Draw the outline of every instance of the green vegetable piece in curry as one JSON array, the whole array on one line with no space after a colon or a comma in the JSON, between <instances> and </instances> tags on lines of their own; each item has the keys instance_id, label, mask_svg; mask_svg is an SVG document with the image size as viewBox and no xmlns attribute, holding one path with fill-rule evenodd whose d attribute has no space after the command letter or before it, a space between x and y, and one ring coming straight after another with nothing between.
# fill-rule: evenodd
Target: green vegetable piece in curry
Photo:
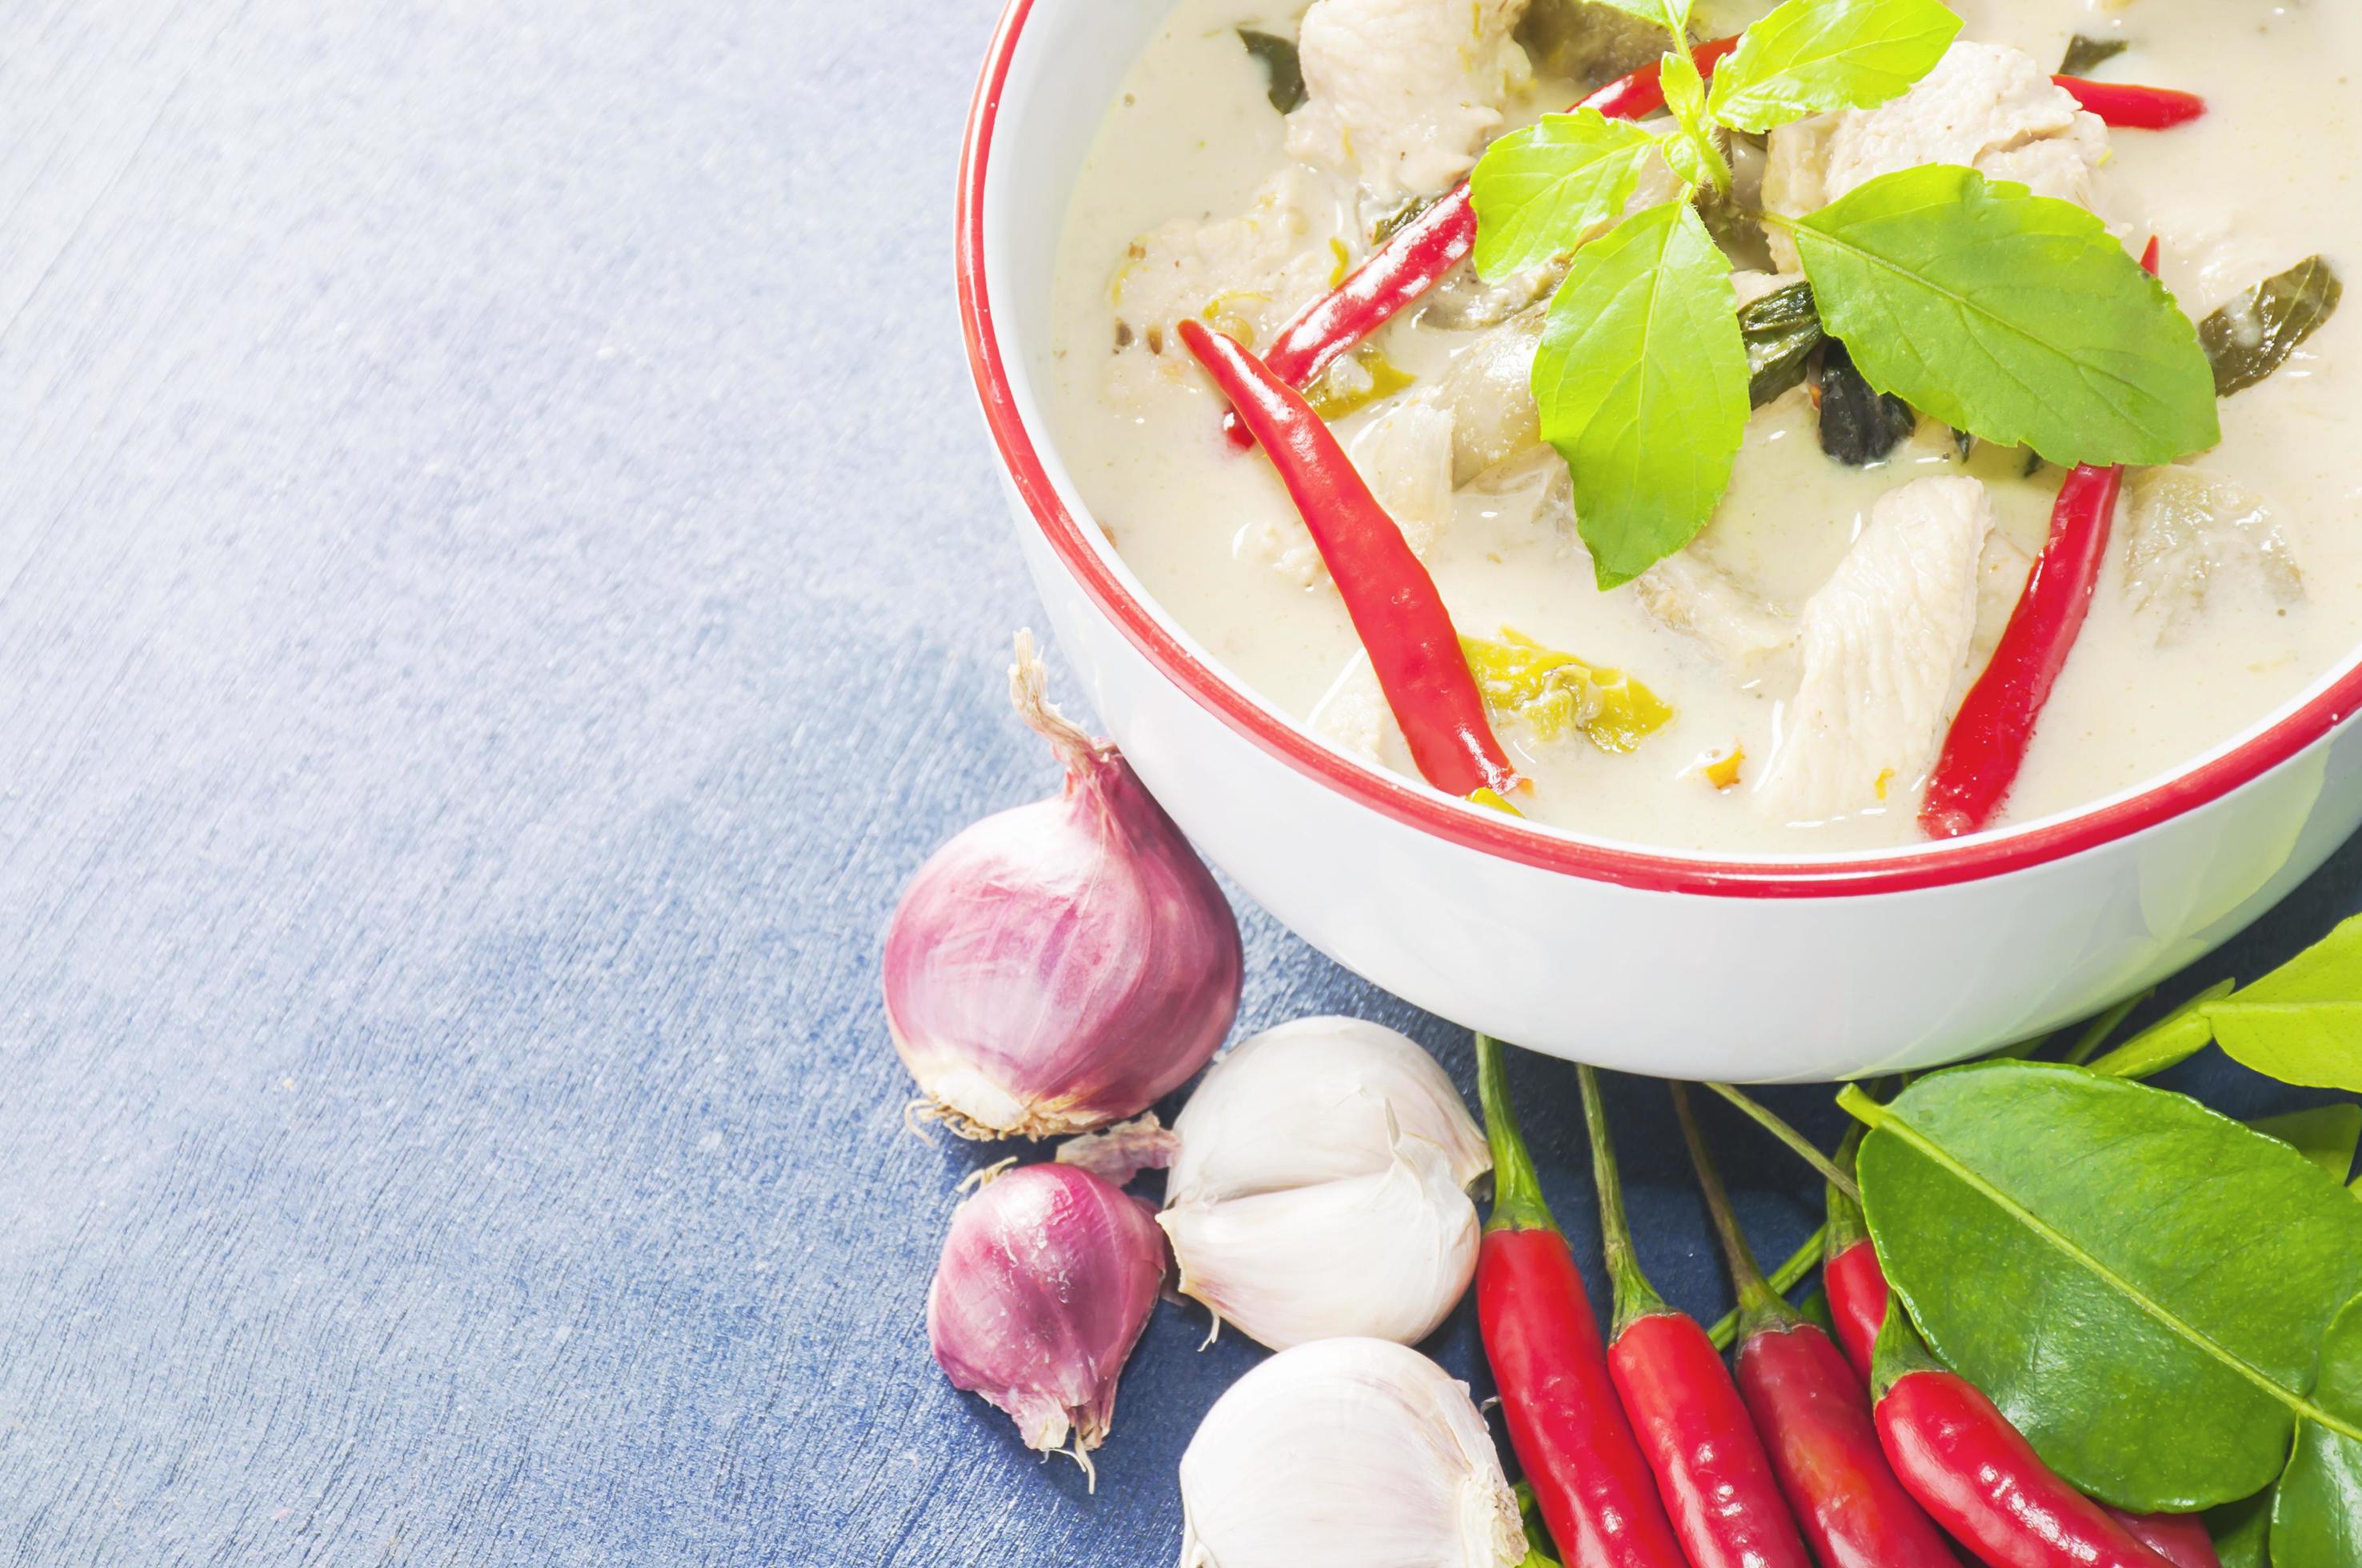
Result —
<instances>
[{"instance_id":1,"label":"green vegetable piece in curry","mask_svg":"<svg viewBox=\"0 0 2362 1568\"><path fill-rule=\"evenodd\" d=\"M1915 425L1916 418L1909 404L1897 396L1877 393L1856 368L1842 345L1833 341L1826 347L1822 371L1819 430L1820 444L1827 454L1849 466L1860 467L1884 460Z\"/></svg>"},{"instance_id":2,"label":"green vegetable piece in curry","mask_svg":"<svg viewBox=\"0 0 2362 1568\"><path fill-rule=\"evenodd\" d=\"M2334 313L2342 297L2342 282L2324 259L2316 255L2246 291L2209 315L2199 326L2200 340L2212 365L2218 396L2227 396L2259 383L2285 365L2296 349Z\"/></svg>"},{"instance_id":3,"label":"green vegetable piece in curry","mask_svg":"<svg viewBox=\"0 0 2362 1568\"><path fill-rule=\"evenodd\" d=\"M1514 36L1539 73L1567 79L1588 91L1661 60L1669 40L1664 28L1623 8L1595 0L1535 0L1518 23Z\"/></svg>"},{"instance_id":4,"label":"green vegetable piece in curry","mask_svg":"<svg viewBox=\"0 0 2362 1568\"><path fill-rule=\"evenodd\" d=\"M1751 405L1760 407L1804 381L1810 356L1826 339L1809 282L1796 282L1760 297L1738 310L1738 320L1747 351Z\"/></svg>"},{"instance_id":5,"label":"green vegetable piece in curry","mask_svg":"<svg viewBox=\"0 0 2362 1568\"><path fill-rule=\"evenodd\" d=\"M1398 368L1374 346L1365 345L1352 355L1339 360L1305 390L1306 400L1324 422L1333 423L1374 402L1390 396L1412 384L1417 378Z\"/></svg>"},{"instance_id":6,"label":"green vegetable piece in curry","mask_svg":"<svg viewBox=\"0 0 2362 1568\"><path fill-rule=\"evenodd\" d=\"M1605 753L1628 754L1672 718L1672 710L1645 686L1620 670L1595 666L1505 628L1500 642L1464 636L1460 640L1471 670L1489 707L1521 719L1540 741L1552 742L1574 729Z\"/></svg>"},{"instance_id":7,"label":"green vegetable piece in curry","mask_svg":"<svg viewBox=\"0 0 2362 1568\"><path fill-rule=\"evenodd\" d=\"M1274 109L1286 116L1304 105L1308 96L1301 68L1297 44L1295 40L1242 25L1236 31L1247 52L1263 67L1266 80L1266 95Z\"/></svg>"},{"instance_id":8,"label":"green vegetable piece in curry","mask_svg":"<svg viewBox=\"0 0 2362 1568\"><path fill-rule=\"evenodd\" d=\"M2059 69L2061 74L2075 76L2086 75L2094 67L2124 52L2129 46L2129 40L2114 38L2102 39L2078 33L2070 40Z\"/></svg>"}]
</instances>

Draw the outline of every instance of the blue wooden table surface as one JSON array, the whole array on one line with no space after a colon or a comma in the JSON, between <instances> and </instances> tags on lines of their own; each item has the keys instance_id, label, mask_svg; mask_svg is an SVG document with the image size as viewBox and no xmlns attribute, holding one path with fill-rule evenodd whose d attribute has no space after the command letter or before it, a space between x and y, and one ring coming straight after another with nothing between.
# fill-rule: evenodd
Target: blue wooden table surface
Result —
<instances>
[{"instance_id":1,"label":"blue wooden table surface","mask_svg":"<svg viewBox=\"0 0 2362 1568\"><path fill-rule=\"evenodd\" d=\"M900 884L933 845L975 816L1052 788L1046 756L1005 713L1006 635L1032 616L970 400L950 291L951 173L990 3L516 0L24 0L0 42L0 1560L20 1563L1165 1564L1178 1543L1174 1464L1199 1415L1258 1353L1167 1307L1131 1366L1096 1496L934 1374L922 1338L922 1298L957 1178L999 1151L911 1137L876 996L877 938ZM1654 1086L1616 1084L1648 1264L1683 1306L1718 1311L1727 1298ZM1247 911L1246 1026L1344 1010L1407 1028L1466 1079L1465 1044ZM1811 1179L1730 1118L1719 1118L1747 1219L1773 1254L1809 1228ZM1582 1246L1591 1235L1568 1069L1519 1064L1551 1187ZM2362 863L2349 852L2203 975L2257 969L2356 906ZM2242 1112L2304 1099L2215 1063L2181 1075ZM1435 1349L1484 1392L1464 1310ZM1826 1095L1795 1090L1778 1102L1830 1133Z\"/></svg>"}]
</instances>

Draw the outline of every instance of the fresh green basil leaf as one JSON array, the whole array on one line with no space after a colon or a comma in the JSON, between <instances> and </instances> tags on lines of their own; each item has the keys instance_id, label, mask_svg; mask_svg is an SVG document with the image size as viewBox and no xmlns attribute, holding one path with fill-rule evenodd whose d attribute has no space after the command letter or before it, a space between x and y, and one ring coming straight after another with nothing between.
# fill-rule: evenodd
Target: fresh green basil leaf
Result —
<instances>
[{"instance_id":1,"label":"fresh green basil leaf","mask_svg":"<svg viewBox=\"0 0 2362 1568\"><path fill-rule=\"evenodd\" d=\"M1937 0L1787 0L1746 30L1738 50L1716 70L1711 103L1712 117L1731 128L1760 132L1822 112L1873 106L1903 94L1932 70L1961 29L1961 19Z\"/></svg>"},{"instance_id":2,"label":"fresh green basil leaf","mask_svg":"<svg viewBox=\"0 0 2362 1568\"><path fill-rule=\"evenodd\" d=\"M2274 1494L2268 1490L2250 1497L2209 1510L2205 1521L2222 1568L2269 1568L2268 1543Z\"/></svg>"},{"instance_id":3,"label":"fresh green basil leaf","mask_svg":"<svg viewBox=\"0 0 2362 1568\"><path fill-rule=\"evenodd\" d=\"M1553 116L1496 139L1478 161L1470 178L1470 194L1479 222L1473 257L1478 274L1487 279L1538 266L1571 250L1623 213L1647 160L1655 155L1656 138L1628 122L1609 120L1594 108Z\"/></svg>"},{"instance_id":4,"label":"fresh green basil leaf","mask_svg":"<svg viewBox=\"0 0 2362 1568\"><path fill-rule=\"evenodd\" d=\"M2235 990L2235 981L2224 980L2212 985L2180 1004L2162 1019L2091 1064L2091 1070L2103 1076L2143 1081L2189 1058L2212 1042L2212 1031L2202 1015L2203 1009Z\"/></svg>"},{"instance_id":5,"label":"fresh green basil leaf","mask_svg":"<svg viewBox=\"0 0 2362 1568\"><path fill-rule=\"evenodd\" d=\"M1732 179L1728 163L1714 139L1714 128L1705 115L1705 83L1696 65L1686 50L1668 53L1661 64L1660 82L1675 127L1663 140L1664 157L1675 175L1692 186L1707 186L1719 193L1728 189Z\"/></svg>"},{"instance_id":6,"label":"fresh green basil leaf","mask_svg":"<svg viewBox=\"0 0 2362 1568\"><path fill-rule=\"evenodd\" d=\"M2213 375L2192 326L2169 295L2085 209L1960 167L1930 164L1872 180L1790 227L1828 332L1846 342L1869 381L1942 422L2003 446L2027 445L2058 464L2165 463L2220 441Z\"/></svg>"},{"instance_id":7,"label":"fresh green basil leaf","mask_svg":"<svg viewBox=\"0 0 2362 1568\"><path fill-rule=\"evenodd\" d=\"M1297 41L1246 26L1235 29L1245 50L1264 70L1266 83L1266 95L1273 107L1284 116L1306 104L1308 95L1302 72Z\"/></svg>"},{"instance_id":8,"label":"fresh green basil leaf","mask_svg":"<svg viewBox=\"0 0 2362 1568\"><path fill-rule=\"evenodd\" d=\"M1693 0L1601 0L1604 4L1667 29L1680 41L1686 43Z\"/></svg>"},{"instance_id":9,"label":"fresh green basil leaf","mask_svg":"<svg viewBox=\"0 0 2362 1568\"><path fill-rule=\"evenodd\" d=\"M2342 283L2333 268L2317 255L2258 284L2211 314L2200 326L2200 337L2212 364L2218 395L2228 396L2262 381L2284 365L2299 346L2334 313L2342 298Z\"/></svg>"},{"instance_id":10,"label":"fresh green basil leaf","mask_svg":"<svg viewBox=\"0 0 2362 1568\"><path fill-rule=\"evenodd\" d=\"M2072 76L2087 75L2092 69L2125 51L2129 46L2128 40L2120 38L2098 39L2080 33L2071 37L2058 73Z\"/></svg>"},{"instance_id":11,"label":"fresh green basil leaf","mask_svg":"<svg viewBox=\"0 0 2362 1568\"><path fill-rule=\"evenodd\" d=\"M1618 586L1687 543L1705 525L1726 488L1749 415L1747 360L1737 321L1729 264L1688 204L1676 201L1642 212L1580 251L1552 302L1530 375L1542 435L1569 462L1578 530L1591 551L1600 588Z\"/></svg>"},{"instance_id":12,"label":"fresh green basil leaf","mask_svg":"<svg viewBox=\"0 0 2362 1568\"><path fill-rule=\"evenodd\" d=\"M2300 1421L2294 1454L2277 1489L2269 1542L2269 1560L2274 1568L2352 1568L2362 1562L2362 1437L2353 1433L2362 1427L2362 1298L2356 1298L2337 1316L2322 1345L2313 1403L2327 1418ZM2334 1430L2327 1420L2335 1419L2349 1430Z\"/></svg>"},{"instance_id":13,"label":"fresh green basil leaf","mask_svg":"<svg viewBox=\"0 0 2362 1568\"><path fill-rule=\"evenodd\" d=\"M2307 1399L2323 1332L2362 1284L2362 1207L2301 1154L2184 1097L2060 1065L1995 1061L1928 1075L1885 1107L1846 1101L1873 1124L1857 1163L1870 1229L1891 1282L1940 1357L1987 1392L2057 1471L2083 1490L2132 1511L2204 1507L2257 1492L2283 1467L2300 1414L2362 1441L2362 1421L2322 1411Z\"/></svg>"},{"instance_id":14,"label":"fresh green basil leaf","mask_svg":"<svg viewBox=\"0 0 2362 1568\"><path fill-rule=\"evenodd\" d=\"M2357 1149L2362 1149L2362 1105L2338 1103L2250 1121L2246 1125L2291 1145L2341 1185L2345 1184L2353 1173Z\"/></svg>"},{"instance_id":15,"label":"fresh green basil leaf","mask_svg":"<svg viewBox=\"0 0 2362 1568\"><path fill-rule=\"evenodd\" d=\"M1796 282L1760 297L1739 309L1738 321L1747 355L1751 405L1760 407L1803 382L1811 353L1826 340L1808 282Z\"/></svg>"}]
</instances>

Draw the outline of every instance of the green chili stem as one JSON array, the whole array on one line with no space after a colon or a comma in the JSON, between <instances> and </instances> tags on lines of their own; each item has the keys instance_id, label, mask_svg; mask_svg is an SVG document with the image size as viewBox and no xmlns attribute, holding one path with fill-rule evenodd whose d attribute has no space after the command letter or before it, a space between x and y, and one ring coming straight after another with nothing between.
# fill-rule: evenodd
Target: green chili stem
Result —
<instances>
[{"instance_id":1,"label":"green chili stem","mask_svg":"<svg viewBox=\"0 0 2362 1568\"><path fill-rule=\"evenodd\" d=\"M1827 1257L1834 1257L1867 1236L1866 1220L1860 1202L1832 1184L1827 1187L1825 1199L1827 1222L1825 1228ZM1857 1165L1858 1154L1864 1130L1860 1124L1850 1127L1836 1155L1836 1164L1859 1179Z\"/></svg>"},{"instance_id":2,"label":"green chili stem","mask_svg":"<svg viewBox=\"0 0 2362 1568\"><path fill-rule=\"evenodd\" d=\"M1506 1082L1505 1053L1499 1042L1479 1032L1474 1038L1479 1095L1494 1165L1494 1199L1485 1230L1558 1230L1541 1191L1539 1177L1522 1137Z\"/></svg>"},{"instance_id":3,"label":"green chili stem","mask_svg":"<svg viewBox=\"0 0 2362 1568\"><path fill-rule=\"evenodd\" d=\"M1727 1083L1708 1082L1704 1086L1723 1097L1791 1148L1842 1192L1858 1202L1860 1195L1855 1182L1799 1132L1773 1112Z\"/></svg>"},{"instance_id":4,"label":"green chili stem","mask_svg":"<svg viewBox=\"0 0 2362 1568\"><path fill-rule=\"evenodd\" d=\"M1891 1295L1886 1315L1873 1345L1871 1384L1873 1407L1902 1376L1916 1372L1940 1372L1948 1369L1931 1353L1914 1326L1899 1294Z\"/></svg>"},{"instance_id":5,"label":"green chili stem","mask_svg":"<svg viewBox=\"0 0 2362 1568\"><path fill-rule=\"evenodd\" d=\"M1828 1227L1825 1225L1815 1230L1794 1252L1770 1274L1771 1287L1783 1297L1820 1264L1827 1249ZM1708 1336L1716 1348L1727 1350L1736 1340L1741 1316L1735 1308L1708 1329Z\"/></svg>"},{"instance_id":6,"label":"green chili stem","mask_svg":"<svg viewBox=\"0 0 2362 1568\"><path fill-rule=\"evenodd\" d=\"M1727 1190L1698 1127L1684 1085L1676 1082L1671 1088L1676 1112L1694 1170L1738 1295L1742 1335L1750 1336L1768 1328L1789 1326L1798 1320L1795 1312L1770 1286L1731 1209Z\"/></svg>"},{"instance_id":7,"label":"green chili stem","mask_svg":"<svg viewBox=\"0 0 2362 1568\"><path fill-rule=\"evenodd\" d=\"M1578 1073L1593 1156L1601 1218L1603 1247L1613 1288L1613 1338L1633 1320L1671 1310L1638 1265L1615 1156L1595 1068L1581 1065Z\"/></svg>"}]
</instances>

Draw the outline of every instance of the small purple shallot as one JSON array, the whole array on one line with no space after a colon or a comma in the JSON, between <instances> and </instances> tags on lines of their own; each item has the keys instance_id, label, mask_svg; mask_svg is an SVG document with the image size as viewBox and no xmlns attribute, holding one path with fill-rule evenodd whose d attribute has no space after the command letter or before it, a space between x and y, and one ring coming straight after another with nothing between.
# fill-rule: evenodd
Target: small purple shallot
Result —
<instances>
[{"instance_id":1,"label":"small purple shallot","mask_svg":"<svg viewBox=\"0 0 2362 1568\"><path fill-rule=\"evenodd\" d=\"M1100 1445L1110 1428L1120 1374L1156 1303L1166 1268L1166 1242L1146 1206L1088 1171L1072 1165L1038 1164L991 1177L955 1210L929 1296L926 1320L933 1356L956 1387L977 1393L1012 1418L1026 1446L1046 1452L1065 1448L1096 1483L1089 1451Z\"/></svg>"}]
</instances>

